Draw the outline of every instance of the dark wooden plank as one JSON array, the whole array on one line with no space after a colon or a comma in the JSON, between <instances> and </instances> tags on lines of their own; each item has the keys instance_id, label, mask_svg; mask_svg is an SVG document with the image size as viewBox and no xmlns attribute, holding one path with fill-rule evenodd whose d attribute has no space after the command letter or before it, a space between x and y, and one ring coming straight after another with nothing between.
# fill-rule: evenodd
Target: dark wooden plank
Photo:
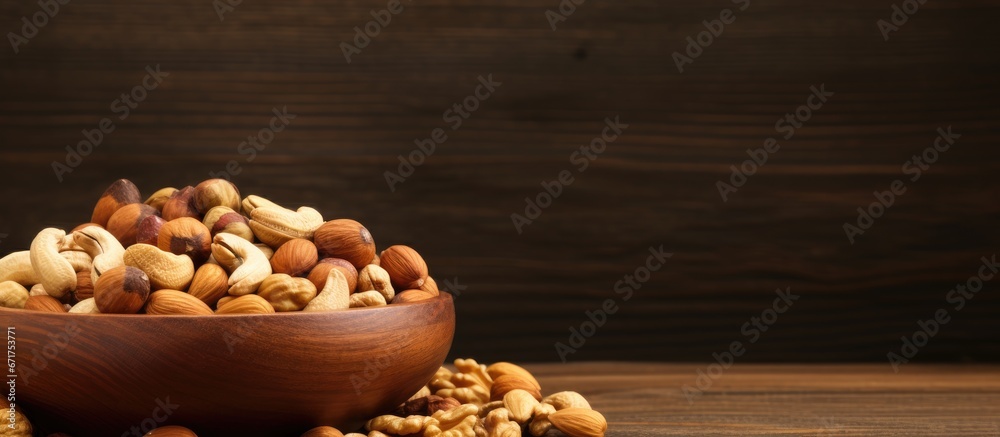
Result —
<instances>
[{"instance_id":1,"label":"dark wooden plank","mask_svg":"<svg viewBox=\"0 0 1000 437\"><path fill-rule=\"evenodd\" d=\"M803 297L742 357L747 361L881 361L940 307L950 289L976 272L979 258L996 252L1000 156L996 41L994 1L929 2L885 43L874 24L891 13L891 3L853 1L828 4L757 0L681 75L670 56L731 2L656 1L586 2L553 33L543 15L558 2L414 2L348 65L338 49L383 1L242 3L220 23L209 1L105 1L67 4L18 54L0 49L0 226L2 252L24 248L42 225L72 226L85 220L102 188L118 177L133 178L147 194L160 186L193 184L237 159L245 170L235 178L244 192L264 194L286 204L312 204L332 217L355 217L370 226L380 246L405 242L424 252L437 278L456 278L469 287L457 301L459 328L453 354L499 359L559 360L555 345L614 293L614 283L644 262L647 248L660 245L676 254L571 360L615 359L704 361L741 336L740 326L770 305L774 289L787 287ZM917 361L991 361L1000 358L997 284L991 282L918 353ZM951 125L964 136L854 245L849 244L840 226L902 174L899 166L933 142L936 128ZM714 185L774 132L775 120L805 102L810 86L823 83L836 94L726 203ZM569 155L600 132L603 118L619 114L630 127L521 235L509 218L562 169L573 169ZM61 184L49 165L111 113L110 103L142 80L144 66L158 64L171 75ZM382 178L418 140L440 126L450 138L394 193ZM299 116L250 164L236 151L239 142L267 125L273 107L285 107ZM491 74L504 84L457 130L451 131L441 113L474 91L478 76ZM35 3L2 2L0 12L7 30L38 9Z\"/></svg>"},{"instance_id":2,"label":"dark wooden plank","mask_svg":"<svg viewBox=\"0 0 1000 437\"><path fill-rule=\"evenodd\" d=\"M674 364L597 363L582 363L525 366L537 375L545 393L567 390L579 391L609 420L608 436L652 436L783 435L894 436L995 435L999 432L1000 371L994 366L914 365L894 374L888 365L736 365L728 369L701 395L689 402L683 393L683 386L696 384L697 369L704 369L705 365Z\"/></svg>"}]
</instances>

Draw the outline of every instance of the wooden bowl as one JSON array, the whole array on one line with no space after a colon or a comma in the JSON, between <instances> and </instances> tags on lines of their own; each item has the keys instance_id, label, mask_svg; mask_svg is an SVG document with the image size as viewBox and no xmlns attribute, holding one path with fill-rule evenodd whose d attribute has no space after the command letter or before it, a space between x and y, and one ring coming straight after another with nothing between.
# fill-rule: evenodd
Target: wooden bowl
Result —
<instances>
[{"instance_id":1,"label":"wooden bowl","mask_svg":"<svg viewBox=\"0 0 1000 437\"><path fill-rule=\"evenodd\" d=\"M394 409L428 382L445 359L454 335L455 321L453 301L447 292L437 298L418 302L323 313L286 313L255 315L177 316L48 313L0 308L0 327L13 327L16 367L15 403L25 408L30 420L48 430L65 432L76 437L133 435L133 429L183 424L201 436L298 436L314 426L331 425L348 432L362 425L364 420Z\"/></svg>"}]
</instances>

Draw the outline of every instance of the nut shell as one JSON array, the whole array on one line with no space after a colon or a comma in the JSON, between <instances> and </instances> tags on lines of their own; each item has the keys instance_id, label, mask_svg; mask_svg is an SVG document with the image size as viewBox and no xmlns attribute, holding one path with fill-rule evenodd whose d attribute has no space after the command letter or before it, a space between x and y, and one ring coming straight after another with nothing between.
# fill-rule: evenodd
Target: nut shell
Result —
<instances>
[{"instance_id":1,"label":"nut shell","mask_svg":"<svg viewBox=\"0 0 1000 437\"><path fill-rule=\"evenodd\" d=\"M318 263L318 254L316 246L308 240L302 239L292 239L279 247L270 259L273 273L283 273L292 276L302 276L309 272Z\"/></svg>"},{"instance_id":2,"label":"nut shell","mask_svg":"<svg viewBox=\"0 0 1000 437\"><path fill-rule=\"evenodd\" d=\"M144 305L150 294L150 284L148 276L142 271L137 268L129 266L119 266L103 273L95 284L94 295L96 306L101 313L133 314L138 312Z\"/></svg>"},{"instance_id":3,"label":"nut shell","mask_svg":"<svg viewBox=\"0 0 1000 437\"><path fill-rule=\"evenodd\" d=\"M424 283L428 275L428 269L426 264L422 257L413 249L407 246L401 245L394 245L383 251L380 256L380 266L387 271L394 287L401 290L412 289L419 289Z\"/></svg>"},{"instance_id":4,"label":"nut shell","mask_svg":"<svg viewBox=\"0 0 1000 437\"><path fill-rule=\"evenodd\" d=\"M358 270L369 264L375 256L376 249L372 234L360 223L350 219L336 219L327 222L320 226L314 233L314 241L321 255L326 258L341 258L347 260Z\"/></svg>"},{"instance_id":5,"label":"nut shell","mask_svg":"<svg viewBox=\"0 0 1000 437\"><path fill-rule=\"evenodd\" d=\"M195 297L187 293L175 290L169 290L165 289L154 292L149 296L145 311L147 314L158 315L212 315L213 311L207 304Z\"/></svg>"}]
</instances>

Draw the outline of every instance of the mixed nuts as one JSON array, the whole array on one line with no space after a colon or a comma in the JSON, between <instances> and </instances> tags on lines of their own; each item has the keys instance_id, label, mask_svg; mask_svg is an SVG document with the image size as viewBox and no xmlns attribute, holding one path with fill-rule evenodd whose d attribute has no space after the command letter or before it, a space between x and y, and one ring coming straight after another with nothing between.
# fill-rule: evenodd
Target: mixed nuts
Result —
<instances>
[{"instance_id":1,"label":"mixed nuts","mask_svg":"<svg viewBox=\"0 0 1000 437\"><path fill-rule=\"evenodd\" d=\"M454 363L455 371L442 366L429 384L422 388L396 409L394 414L382 415L368 420L365 425L366 434L358 432L345 434L332 426L319 426L308 431L300 437L382 437L405 436L438 437L517 437L530 435L535 437L563 435L570 437L603 437L608 426L604 416L591 408L589 402L577 392L565 391L542 397L539 382L525 369L512 363L502 362L487 366L470 359L457 359ZM144 437L197 437L196 432L181 426L162 426L151 431ZM10 434L18 436L31 436L31 424L18 412L22 433ZM249 294L236 299L254 298L261 299L257 295Z\"/></svg>"},{"instance_id":2,"label":"mixed nuts","mask_svg":"<svg viewBox=\"0 0 1000 437\"><path fill-rule=\"evenodd\" d=\"M159 189L143 202L137 187L125 178L112 183L97 202L89 222L68 231L48 227L37 234L28 250L12 253L0 259L0 307L52 312L187 315L325 311L419 301L439 296L439 291L421 255L408 246L390 246L378 255L372 234L359 222L349 219L325 220L317 210L305 206L292 210L255 194L243 198L235 185L224 179L209 179L193 187Z\"/></svg>"}]
</instances>

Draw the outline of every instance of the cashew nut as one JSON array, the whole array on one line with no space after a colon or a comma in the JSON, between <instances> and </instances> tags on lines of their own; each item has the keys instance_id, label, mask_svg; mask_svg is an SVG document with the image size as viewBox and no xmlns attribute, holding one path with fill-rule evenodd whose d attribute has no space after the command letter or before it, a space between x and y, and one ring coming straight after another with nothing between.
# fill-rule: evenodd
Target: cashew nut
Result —
<instances>
[{"instance_id":1,"label":"cashew nut","mask_svg":"<svg viewBox=\"0 0 1000 437\"><path fill-rule=\"evenodd\" d=\"M225 233L218 233L214 238L212 246L212 254L217 263L230 273L229 281L229 295L240 296L256 292L265 278L271 275L272 271L270 263L264 253L250 242L236 235Z\"/></svg>"},{"instance_id":2,"label":"cashew nut","mask_svg":"<svg viewBox=\"0 0 1000 437\"><path fill-rule=\"evenodd\" d=\"M124 264L123 257L125 249L116 237L108 231L98 226L88 226L73 233L74 241L92 257L91 279L94 284L102 273Z\"/></svg>"},{"instance_id":3,"label":"cashew nut","mask_svg":"<svg viewBox=\"0 0 1000 437\"><path fill-rule=\"evenodd\" d=\"M24 306L29 296L29 291L22 285L14 281L4 281L0 283L0 307L22 309Z\"/></svg>"},{"instance_id":4,"label":"cashew nut","mask_svg":"<svg viewBox=\"0 0 1000 437\"><path fill-rule=\"evenodd\" d=\"M315 298L306 305L303 311L329 311L342 309L346 309L350 307L350 293L347 280L339 269L331 269L328 275L324 287ZM428 390L427 394L430 394Z\"/></svg>"},{"instance_id":5,"label":"cashew nut","mask_svg":"<svg viewBox=\"0 0 1000 437\"><path fill-rule=\"evenodd\" d=\"M310 207L301 207L295 211L285 208L259 196L250 195L242 203L244 211L250 218L250 227L259 240L273 248L278 247L289 240L296 238L312 239L314 233L324 222L322 215L316 210Z\"/></svg>"},{"instance_id":6,"label":"cashew nut","mask_svg":"<svg viewBox=\"0 0 1000 437\"><path fill-rule=\"evenodd\" d=\"M85 252L74 250L70 251L63 251L59 254L68 261L73 267L75 272L90 271L92 267L92 257Z\"/></svg>"},{"instance_id":7,"label":"cashew nut","mask_svg":"<svg viewBox=\"0 0 1000 437\"><path fill-rule=\"evenodd\" d=\"M31 264L39 281L53 298L61 298L75 289L77 283L76 272L71 263L59 253L59 249L66 234L64 230L53 228L45 228L33 240L30 247L30 254Z\"/></svg>"},{"instance_id":8,"label":"cashew nut","mask_svg":"<svg viewBox=\"0 0 1000 437\"><path fill-rule=\"evenodd\" d=\"M579 393L572 391L564 391L549 395L542 399L541 403L552 405L556 410L560 410L568 408L579 408L592 409L588 401Z\"/></svg>"},{"instance_id":9,"label":"cashew nut","mask_svg":"<svg viewBox=\"0 0 1000 437\"><path fill-rule=\"evenodd\" d=\"M137 268L148 275L150 284L154 290L166 289L179 290L186 290L192 280L195 271L193 261L186 255L178 255L160 250L157 246L139 243L131 246L125 250L123 257L124 265Z\"/></svg>"},{"instance_id":10,"label":"cashew nut","mask_svg":"<svg viewBox=\"0 0 1000 437\"><path fill-rule=\"evenodd\" d=\"M30 251L20 251L14 252L0 259L0 282L7 281L13 281L24 286L30 286L39 282L38 277L31 264Z\"/></svg>"},{"instance_id":11,"label":"cashew nut","mask_svg":"<svg viewBox=\"0 0 1000 437\"><path fill-rule=\"evenodd\" d=\"M96 300L93 298L89 298L82 300L68 310L69 313L76 313L93 314L100 313L96 305Z\"/></svg>"}]
</instances>

